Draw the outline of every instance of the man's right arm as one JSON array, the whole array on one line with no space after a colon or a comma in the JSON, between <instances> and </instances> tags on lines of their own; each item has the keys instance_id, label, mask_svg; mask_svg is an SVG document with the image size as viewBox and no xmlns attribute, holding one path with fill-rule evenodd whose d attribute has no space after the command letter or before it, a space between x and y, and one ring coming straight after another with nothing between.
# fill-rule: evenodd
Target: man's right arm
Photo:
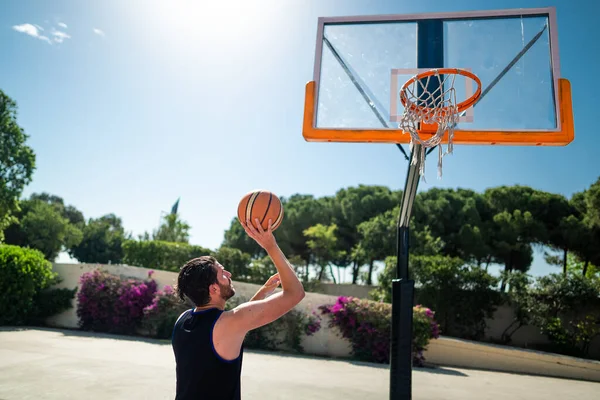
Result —
<instances>
[{"instance_id":1,"label":"man's right arm","mask_svg":"<svg viewBox=\"0 0 600 400\"><path fill-rule=\"evenodd\" d=\"M265 325L274 321L284 315L292 309L304 298L305 294L303 286L289 262L275 241L270 230L266 232L259 228L257 232L252 226L249 233L267 252L274 264L278 272L282 288L281 291L265 299L249 302L242 304L230 311L230 322L229 327L242 334Z\"/></svg>"}]
</instances>

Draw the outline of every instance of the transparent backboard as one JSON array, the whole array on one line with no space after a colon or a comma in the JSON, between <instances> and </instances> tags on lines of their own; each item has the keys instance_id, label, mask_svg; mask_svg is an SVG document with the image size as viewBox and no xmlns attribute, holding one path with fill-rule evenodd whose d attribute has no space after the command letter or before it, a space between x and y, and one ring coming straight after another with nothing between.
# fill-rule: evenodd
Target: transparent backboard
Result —
<instances>
[{"instance_id":1,"label":"transparent backboard","mask_svg":"<svg viewBox=\"0 0 600 400\"><path fill-rule=\"evenodd\" d=\"M434 68L456 68L467 69L478 76L482 84L482 95L475 105L461 114L456 131L555 132L561 129L559 86L560 73L554 8L440 14L397 15L319 18L314 75L315 89L314 112L311 116L312 127L319 129L374 130L397 130L399 119L404 110L399 98L400 89L409 78L420 72ZM459 76L454 83L458 102L465 100L473 94L476 87L474 81Z\"/></svg>"}]
</instances>

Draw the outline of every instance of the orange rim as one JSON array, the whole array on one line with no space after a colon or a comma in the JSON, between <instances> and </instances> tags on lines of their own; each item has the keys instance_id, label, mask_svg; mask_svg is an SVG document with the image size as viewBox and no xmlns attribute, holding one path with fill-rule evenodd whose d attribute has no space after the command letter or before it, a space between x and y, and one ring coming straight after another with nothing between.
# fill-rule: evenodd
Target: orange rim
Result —
<instances>
[{"instance_id":1,"label":"orange rim","mask_svg":"<svg viewBox=\"0 0 600 400\"><path fill-rule=\"evenodd\" d=\"M471 79L477 83L477 89L473 95L464 101L458 104L458 112L462 112L472 106L479 98L481 94L481 81L476 75L467 70L455 68L443 68L439 69L433 69L416 75L405 83L400 90L400 98L403 105L405 108L408 101L406 91L409 85L416 81L436 74L443 75L462 75ZM412 104L409 108L412 111L418 111L422 113L431 113L434 109L429 107ZM444 110L449 110L448 106L441 109Z\"/></svg>"}]
</instances>

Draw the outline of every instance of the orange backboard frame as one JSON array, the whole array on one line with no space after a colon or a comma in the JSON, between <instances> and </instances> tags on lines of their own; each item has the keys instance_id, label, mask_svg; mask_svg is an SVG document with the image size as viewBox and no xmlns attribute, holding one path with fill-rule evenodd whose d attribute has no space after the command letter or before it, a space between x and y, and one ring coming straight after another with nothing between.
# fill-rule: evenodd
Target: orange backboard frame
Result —
<instances>
[{"instance_id":1,"label":"orange backboard frame","mask_svg":"<svg viewBox=\"0 0 600 400\"><path fill-rule=\"evenodd\" d=\"M527 146L566 146L574 140L574 124L570 83L567 79L559 78L558 83L559 108L556 113L560 119L560 129L555 131L476 131L454 130L453 144L466 145L504 145ZM323 129L314 127L316 109L315 102L317 95L315 82L311 81L306 84L305 91L305 100L303 126L303 136L306 141L313 142L386 143L410 143L411 136L399 129L367 129L363 130L355 129L332 128ZM432 136L435 129L430 126L423 128L419 133L424 140ZM448 143L448 137L447 132L441 143Z\"/></svg>"}]
</instances>

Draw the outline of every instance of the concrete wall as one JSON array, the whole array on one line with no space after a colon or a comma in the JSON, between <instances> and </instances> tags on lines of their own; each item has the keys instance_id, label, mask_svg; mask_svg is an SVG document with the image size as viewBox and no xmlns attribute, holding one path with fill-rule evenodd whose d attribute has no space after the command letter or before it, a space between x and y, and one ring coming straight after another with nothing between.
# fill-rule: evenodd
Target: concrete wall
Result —
<instances>
[{"instance_id":1,"label":"concrete wall","mask_svg":"<svg viewBox=\"0 0 600 400\"><path fill-rule=\"evenodd\" d=\"M57 287L75 288L79 286L79 279L84 273L93 271L99 267L106 270L112 274L127 278L147 279L150 269L121 265L77 264L53 264L53 268L63 280ZM348 342L339 338L337 332L327 326L328 316L322 316L322 325L320 330L314 334L303 338L302 344L306 352L310 354L337 357L345 357L349 356L351 348ZM314 293L307 293L304 299L296 308L310 314L320 306L326 304L335 304L337 296ZM73 308L47 319L48 326L78 329L78 318L76 313L77 303L77 297L73 301ZM178 275L173 272L154 270L152 277L157 283L159 291L167 285L174 286ZM260 285L233 281L237 296L249 299L258 291Z\"/></svg>"},{"instance_id":2,"label":"concrete wall","mask_svg":"<svg viewBox=\"0 0 600 400\"><path fill-rule=\"evenodd\" d=\"M324 283L320 283L315 289L314 291L319 293L326 294L334 296L348 296L355 297L363 299L371 299L369 294L372 290L376 289L376 286L359 285L351 284L342 284Z\"/></svg>"},{"instance_id":3,"label":"concrete wall","mask_svg":"<svg viewBox=\"0 0 600 400\"><path fill-rule=\"evenodd\" d=\"M523 373L589 380L600 382L600 362L580 359L470 341L441 337L432 341L424 355L429 364ZM351 349L350 343L338 335L339 331L328 327L328 316L322 316L321 329L312 336L305 336L302 340L302 344L307 354L335 357L349 357ZM146 279L150 270L145 268L117 265L79 264L53 264L53 268L63 280L57 287L75 288L79 286L79 279L82 274L100 267L113 274L128 278ZM337 296L315 293L307 293L305 299L295 308L310 314L322 305L336 303ZM59 328L78 328L78 319L76 313L76 297L72 308L47 320L48 325ZM509 307L501 307L497 313L497 319L489 321L490 325L488 332L489 337L498 337L510 322L512 311ZM531 343L532 341L545 340L536 330L530 327L524 327L514 335L515 343ZM153 276L160 290L166 285L175 285L177 273L155 270ZM260 285L238 282L233 282L239 297L250 298L259 289Z\"/></svg>"},{"instance_id":4,"label":"concrete wall","mask_svg":"<svg viewBox=\"0 0 600 400\"><path fill-rule=\"evenodd\" d=\"M442 337L431 342L424 354L428 364L459 367L535 375L556 377L600 382L600 362L553 354L544 353L535 351L488 344L457 339Z\"/></svg>"}]
</instances>

